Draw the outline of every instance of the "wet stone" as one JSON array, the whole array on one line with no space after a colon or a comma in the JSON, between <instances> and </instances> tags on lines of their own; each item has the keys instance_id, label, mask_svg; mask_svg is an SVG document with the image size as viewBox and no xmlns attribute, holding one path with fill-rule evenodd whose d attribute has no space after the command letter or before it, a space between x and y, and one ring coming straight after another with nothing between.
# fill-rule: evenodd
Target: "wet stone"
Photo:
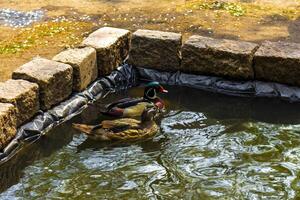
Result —
<instances>
[{"instance_id":1,"label":"wet stone","mask_svg":"<svg viewBox=\"0 0 300 200\"><path fill-rule=\"evenodd\" d=\"M101 76L109 74L121 64L125 59L128 55L131 35L130 31L123 29L114 28L110 27L103 27L92 33L83 41L82 46L89 46L95 48L97 53L97 63L99 76Z\"/></svg>"},{"instance_id":2,"label":"wet stone","mask_svg":"<svg viewBox=\"0 0 300 200\"><path fill-rule=\"evenodd\" d=\"M254 54L259 45L253 43L247 42L230 40L222 39L217 39L205 37L194 35L189 38L184 44L182 50L182 63L181 70L190 73L195 73L200 74L222 76L237 79L254 79L254 72L252 66Z\"/></svg>"},{"instance_id":3,"label":"wet stone","mask_svg":"<svg viewBox=\"0 0 300 200\"><path fill-rule=\"evenodd\" d=\"M87 47L83 48L69 49L60 53L53 58L53 60L71 65L73 68L73 90L76 91L80 91L84 90L87 86L97 78L98 74L98 70L96 60L96 50L90 47Z\"/></svg>"},{"instance_id":4,"label":"wet stone","mask_svg":"<svg viewBox=\"0 0 300 200\"><path fill-rule=\"evenodd\" d=\"M147 30L138 30L133 33L132 37L131 48L129 56L129 63L137 67L141 67L150 68L161 70L175 71L179 69L180 65L180 50L182 42L182 35L177 33L157 31Z\"/></svg>"},{"instance_id":5,"label":"wet stone","mask_svg":"<svg viewBox=\"0 0 300 200\"><path fill-rule=\"evenodd\" d=\"M14 105L7 103L0 103L0 150L1 150L15 137L16 133L16 110L14 106Z\"/></svg>"},{"instance_id":6,"label":"wet stone","mask_svg":"<svg viewBox=\"0 0 300 200\"><path fill-rule=\"evenodd\" d=\"M39 104L39 89L37 84L36 83L32 83L25 80L7 80L6 82L0 83L0 102L5 103L9 103L13 104L16 108L17 113L16 117L17 121L17 126L19 126L33 117L38 111L40 107Z\"/></svg>"},{"instance_id":7,"label":"wet stone","mask_svg":"<svg viewBox=\"0 0 300 200\"><path fill-rule=\"evenodd\" d=\"M300 44L296 43L277 42L273 42L265 41L259 48L255 54L254 59L254 66L256 78L262 80L273 81L288 84L300 86Z\"/></svg>"},{"instance_id":8,"label":"wet stone","mask_svg":"<svg viewBox=\"0 0 300 200\"><path fill-rule=\"evenodd\" d=\"M36 83L39 85L40 101L41 109L46 110L52 106L59 103L64 100L71 94L72 90L72 85L73 69L70 65L50 60L42 58L36 58L31 61L23 65L13 72L13 79L21 79Z\"/></svg>"}]
</instances>

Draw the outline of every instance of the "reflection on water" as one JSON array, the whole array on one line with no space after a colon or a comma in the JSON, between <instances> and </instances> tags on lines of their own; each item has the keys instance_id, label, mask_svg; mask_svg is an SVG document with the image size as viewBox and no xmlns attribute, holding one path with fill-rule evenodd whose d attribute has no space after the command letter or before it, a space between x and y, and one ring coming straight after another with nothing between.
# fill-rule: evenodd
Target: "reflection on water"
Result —
<instances>
[{"instance_id":1,"label":"reflection on water","mask_svg":"<svg viewBox=\"0 0 300 200\"><path fill-rule=\"evenodd\" d=\"M58 199L68 198L73 199L192 199L285 199L296 198L299 188L300 156L300 128L298 124L300 118L299 105L268 99L255 99L231 97L185 88L169 87L170 93L165 97L169 111L160 122L161 130L157 136L151 140L129 144L122 144L100 143L89 140L83 135L75 133L69 123L57 128L44 138L0 169L2 199L43 199L47 198ZM80 116L72 121L95 123L102 120L97 111L99 104L89 108ZM132 89L129 95L141 95L142 91L138 89ZM118 98L128 94L120 94L113 98ZM18 167L17 163L21 164L25 169ZM105 99L106 103L112 99Z\"/></svg>"},{"instance_id":2,"label":"reflection on water","mask_svg":"<svg viewBox=\"0 0 300 200\"><path fill-rule=\"evenodd\" d=\"M39 21L43 18L44 14L45 13L41 10L36 10L28 12L24 12L10 9L0 9L0 25L15 27L24 27L29 25L37 21Z\"/></svg>"}]
</instances>

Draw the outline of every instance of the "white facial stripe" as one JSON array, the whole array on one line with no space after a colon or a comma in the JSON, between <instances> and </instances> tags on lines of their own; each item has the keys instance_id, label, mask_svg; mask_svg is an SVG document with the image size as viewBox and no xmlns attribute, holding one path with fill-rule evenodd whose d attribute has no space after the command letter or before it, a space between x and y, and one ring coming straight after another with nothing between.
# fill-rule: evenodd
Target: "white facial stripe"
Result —
<instances>
[{"instance_id":1,"label":"white facial stripe","mask_svg":"<svg viewBox=\"0 0 300 200\"><path fill-rule=\"evenodd\" d=\"M156 90L154 88L150 88L146 93L146 96L150 99L155 99L156 97Z\"/></svg>"}]
</instances>

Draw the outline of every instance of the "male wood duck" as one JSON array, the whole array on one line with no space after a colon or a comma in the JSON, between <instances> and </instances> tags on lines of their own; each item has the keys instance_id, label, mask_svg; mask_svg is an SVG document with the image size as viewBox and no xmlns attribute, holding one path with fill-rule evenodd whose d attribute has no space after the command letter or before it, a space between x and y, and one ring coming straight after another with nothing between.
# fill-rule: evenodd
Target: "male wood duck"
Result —
<instances>
[{"instance_id":1,"label":"male wood duck","mask_svg":"<svg viewBox=\"0 0 300 200\"><path fill-rule=\"evenodd\" d=\"M152 137L158 132L159 128L155 122L153 121L158 111L158 107L149 107L151 108L146 108L143 112L141 116L141 120L138 120L130 118L124 118L112 120L105 120L100 123L102 124L97 125L73 124L74 128L84 133L92 139L102 141L133 141L145 139Z\"/></svg>"},{"instance_id":2,"label":"male wood duck","mask_svg":"<svg viewBox=\"0 0 300 200\"><path fill-rule=\"evenodd\" d=\"M104 111L102 111L102 115L103 114L116 117L140 117L145 108L149 106L154 105L157 107L159 112L163 111L165 107L164 102L157 95L157 93L167 93L168 91L161 86L158 82L151 82L146 85L144 92L144 96L141 98L126 98L112 103L106 106Z\"/></svg>"}]
</instances>

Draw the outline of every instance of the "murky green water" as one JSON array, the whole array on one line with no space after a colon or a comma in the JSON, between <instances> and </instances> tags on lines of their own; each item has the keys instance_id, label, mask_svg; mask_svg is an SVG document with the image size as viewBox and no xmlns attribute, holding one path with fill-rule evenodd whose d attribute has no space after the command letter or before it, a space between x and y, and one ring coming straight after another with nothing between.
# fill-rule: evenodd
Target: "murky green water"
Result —
<instances>
[{"instance_id":1,"label":"murky green water","mask_svg":"<svg viewBox=\"0 0 300 200\"><path fill-rule=\"evenodd\" d=\"M31 147L0 169L1 199L295 199L300 197L297 193L300 189L300 118L299 105L282 102L278 100L229 97L186 88L168 87L170 93L164 97L168 104L168 113L161 121L161 132L152 140L131 144L114 144L96 143L77 133L71 128L69 123L55 129L47 136ZM94 122L101 120L94 105L73 121L80 122ZM134 89L130 91L130 95L141 95L141 90ZM105 99L106 103L112 99Z\"/></svg>"}]
</instances>

